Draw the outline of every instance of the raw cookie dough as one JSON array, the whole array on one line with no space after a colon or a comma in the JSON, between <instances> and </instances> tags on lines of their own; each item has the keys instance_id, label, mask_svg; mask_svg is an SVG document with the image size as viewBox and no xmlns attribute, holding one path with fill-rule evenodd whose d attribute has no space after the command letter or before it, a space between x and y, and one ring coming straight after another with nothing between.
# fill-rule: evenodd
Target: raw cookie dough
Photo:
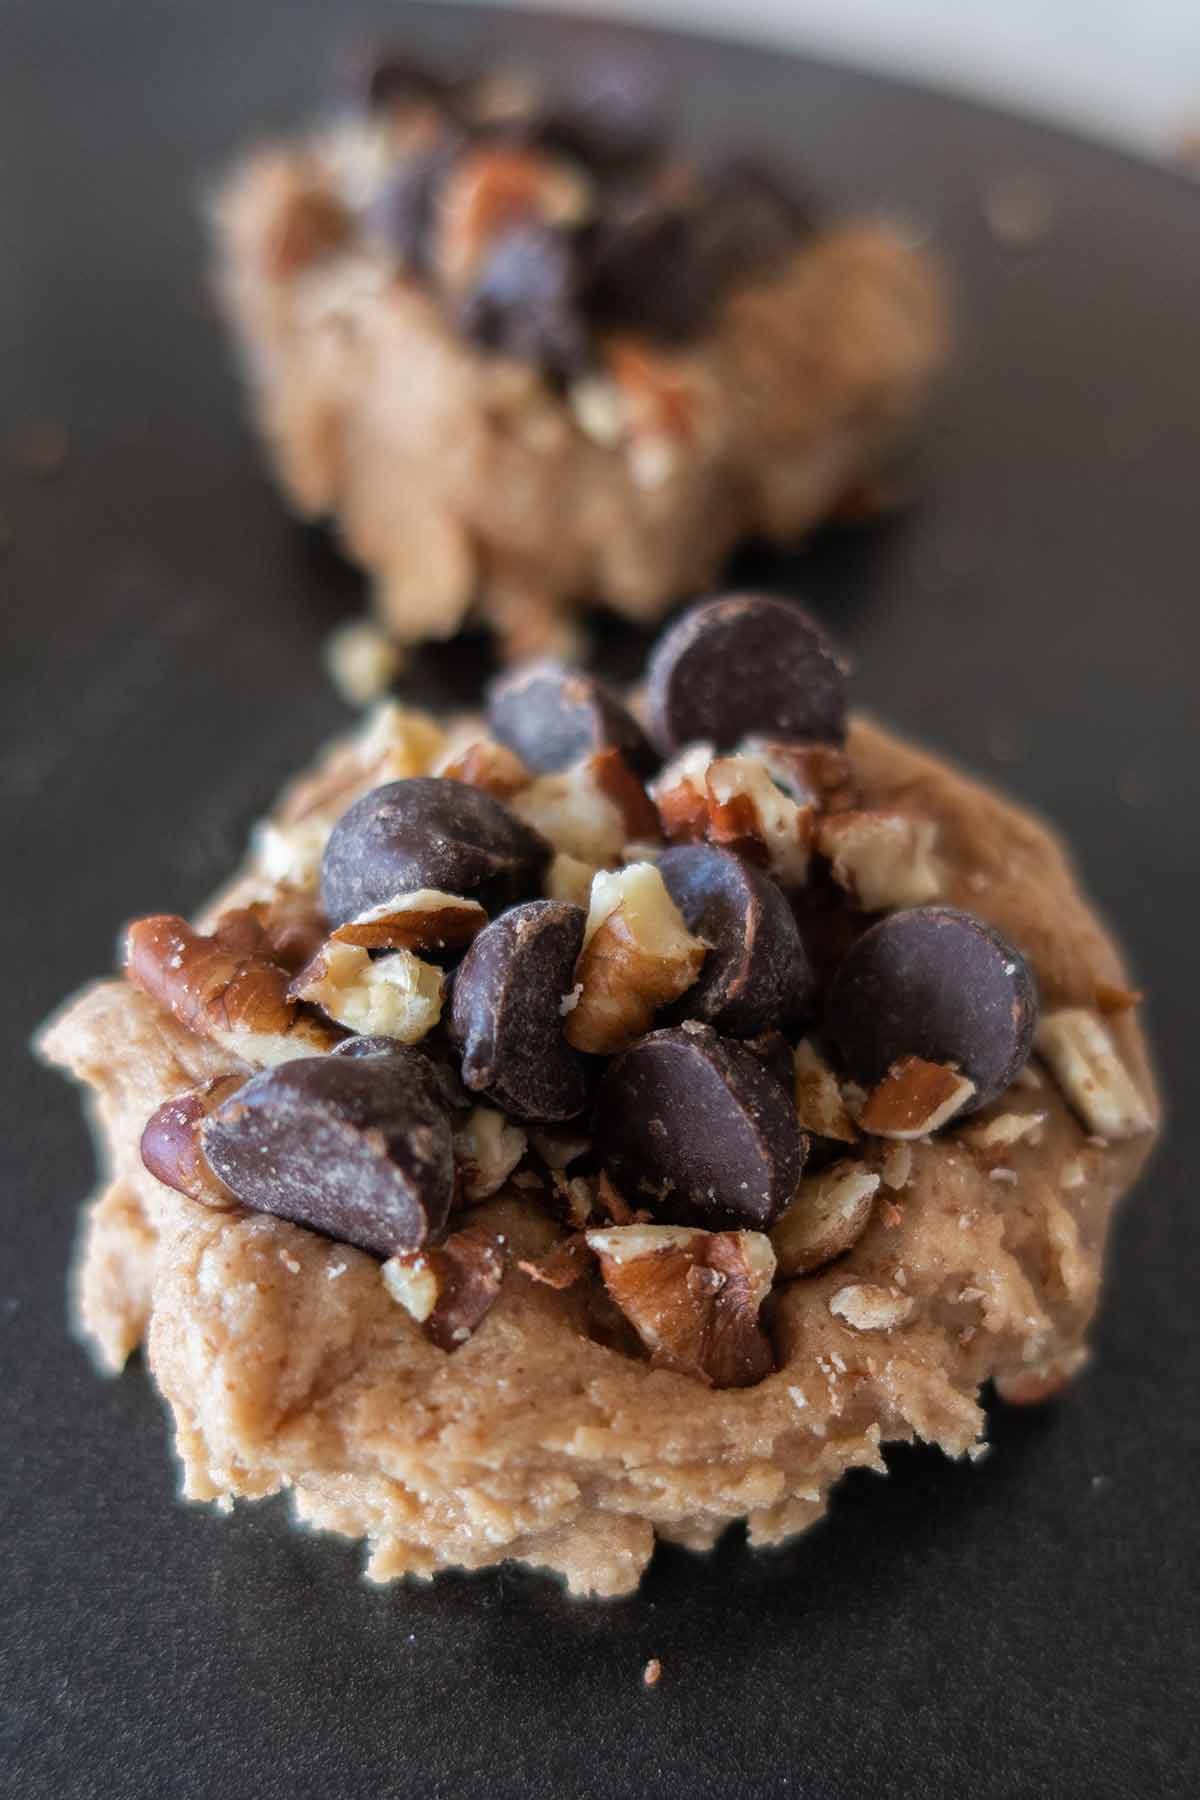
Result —
<instances>
[{"instance_id":1,"label":"raw cookie dough","mask_svg":"<svg viewBox=\"0 0 1200 1800\"><path fill-rule=\"evenodd\" d=\"M498 122L488 82L449 89L413 73L342 124L247 156L215 204L219 292L240 348L259 429L288 500L303 517L332 519L350 555L370 571L380 620L399 641L452 636L471 614L487 619L510 656L563 646L573 609L599 603L646 622L711 580L734 543L752 535L789 543L851 496L865 507L943 355L947 335L941 281L933 263L883 220L815 225L796 201L739 163L703 176L657 138L613 168L586 138L562 142L561 119L534 102ZM697 273L690 242L713 260L720 235L720 268ZM614 241L624 258L614 279L604 261ZM565 243L584 271L554 263Z\"/></svg>"},{"instance_id":2,"label":"raw cookie dough","mask_svg":"<svg viewBox=\"0 0 1200 1800\"><path fill-rule=\"evenodd\" d=\"M562 1574L573 1593L612 1595L635 1587L659 1537L701 1550L742 1517L753 1545L775 1544L820 1518L832 1483L854 1465L881 1469L884 1443L921 1438L955 1457L981 1454L985 1424L979 1389L988 1379L1017 1401L1043 1397L1083 1364L1112 1207L1136 1178L1152 1142L1156 1105L1146 1050L1118 952L1085 903L1057 839L1020 809L862 718L851 719L838 791L824 781L818 860L833 893L873 872L872 912L887 914L885 891L974 913L1019 948L1037 979L1043 1023L1036 1056L997 1100L915 1140L862 1136L842 1145L854 1181L830 1199L851 1247L813 1273L778 1279L762 1311L770 1373L744 1365L729 1388L653 1363L591 1274L557 1288L527 1271L596 1260L567 1225L573 1205L590 1206L597 1184L550 1177L570 1130L471 1116L455 1218L489 1244L490 1308L441 1347L411 1313L373 1255L243 1205L217 1210L156 1180L138 1156L143 1127L159 1105L220 1075L246 1075L276 1053L203 1024L204 1035L127 980L104 981L77 998L43 1033L42 1052L90 1087L112 1173L88 1212L74 1290L79 1321L104 1363L115 1371L140 1343L173 1415L187 1498L222 1502L290 1489L299 1519L367 1541L372 1579L517 1560ZM312 913L320 856L331 827L355 799L383 783L448 769L529 800L529 778L477 720L442 726L391 705L296 784L258 835L249 864L201 922L264 901L278 945ZM796 1058L797 1094L825 1093L821 1132L846 1132L846 1109L809 1041ZM801 1270L814 1228L833 1244L817 1210L772 1229L778 1259ZM537 823L553 837L567 815L544 784L581 779L581 766L537 779ZM553 890L583 869L580 816L570 813L572 851L560 849L542 879ZM880 819L909 846L890 872L852 847L878 837ZM632 1243L617 1210L591 1250ZM654 783L662 814L676 770ZM309 945L277 950L295 966ZM661 939L663 965L685 951Z\"/></svg>"}]
</instances>

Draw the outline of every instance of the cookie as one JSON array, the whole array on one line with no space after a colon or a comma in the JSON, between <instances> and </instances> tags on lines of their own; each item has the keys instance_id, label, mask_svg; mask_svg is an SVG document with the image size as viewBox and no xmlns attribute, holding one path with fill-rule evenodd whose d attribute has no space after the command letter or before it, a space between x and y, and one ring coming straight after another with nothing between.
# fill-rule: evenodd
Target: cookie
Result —
<instances>
[{"instance_id":1,"label":"cookie","mask_svg":"<svg viewBox=\"0 0 1200 1800\"><path fill-rule=\"evenodd\" d=\"M570 613L596 604L645 622L712 580L735 542L750 535L790 543L852 495L865 496L903 438L944 355L948 327L938 269L883 220L827 221L775 175L743 159L689 158L651 108L615 155L611 94L599 112L581 70L573 94L541 93L532 78L516 86L483 76L449 80L387 55L345 95L341 119L250 155L230 175L214 209L219 293L251 386L251 406L286 499L302 517L331 519L349 554L370 572L380 622L402 642L450 636L472 615L489 621L509 657L553 651L571 640ZM336 665L352 690L389 678L389 659L340 639Z\"/></svg>"},{"instance_id":2,"label":"cookie","mask_svg":"<svg viewBox=\"0 0 1200 1800\"><path fill-rule=\"evenodd\" d=\"M745 596L687 616L654 655L672 760L657 773L620 700L573 670L522 672L492 698L496 741L476 719L445 724L389 704L296 783L255 835L249 862L195 924L154 914L129 928L124 976L87 990L44 1031L42 1051L94 1088L112 1169L89 1211L76 1287L81 1327L112 1369L139 1344L173 1413L189 1497L222 1501L289 1488L303 1520L368 1539L374 1579L517 1560L558 1571L578 1594L634 1587L658 1536L702 1549L739 1518L755 1544L776 1544L814 1521L846 1468L881 1467L885 1439L921 1437L957 1457L981 1453L984 1383L1015 1403L1045 1398L1083 1364L1112 1208L1135 1178L1153 1142L1158 1106L1129 980L1051 833L997 795L850 713L823 640L780 599ZM684 738L691 652L716 618L755 645L772 632L802 649L779 691L764 685L751 738L742 694L729 695L711 743Z\"/></svg>"}]
</instances>

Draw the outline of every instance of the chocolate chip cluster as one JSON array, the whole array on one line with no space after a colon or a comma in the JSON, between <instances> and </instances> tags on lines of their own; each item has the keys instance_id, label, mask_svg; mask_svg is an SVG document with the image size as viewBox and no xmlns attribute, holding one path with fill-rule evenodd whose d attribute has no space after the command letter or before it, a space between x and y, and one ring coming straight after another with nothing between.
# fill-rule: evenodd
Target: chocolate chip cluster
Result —
<instances>
[{"instance_id":1,"label":"chocolate chip cluster","mask_svg":"<svg viewBox=\"0 0 1200 1800\"><path fill-rule=\"evenodd\" d=\"M490 687L486 735L449 756L444 769L374 784L340 814L324 843L309 928L290 910L227 914L209 938L174 920L141 920L129 931L129 975L186 1023L262 1068L247 1079L168 1102L148 1127L142 1155L153 1172L207 1203L241 1202L388 1258L395 1291L452 1346L475 1320L436 1311L426 1292L435 1263L468 1312L499 1291L495 1246L452 1227L462 1204L498 1189L528 1156L555 1179L513 1191L550 1195L563 1221L584 1229L607 1285L655 1355L718 1383L760 1379L767 1353L755 1318L775 1274L805 1274L848 1247L865 1226L880 1178L846 1156L868 1136L904 1141L962 1119L1006 1090L1029 1056L1038 1011L1033 978L1019 953L980 919L938 903L933 823L863 808L847 755L845 672L815 622L786 599L735 595L695 607L663 635L648 665L643 726L617 697L586 673L547 662L504 675ZM661 1311L645 1326L645 1283L631 1276L637 1246L686 1298L686 1350L667 1344ZM736 1296L756 1295L747 1330L731 1340L718 1326ZM536 1277L562 1286L582 1275L576 1245ZM796 1203L812 1170L831 1172L817 1195Z\"/></svg>"},{"instance_id":2,"label":"chocolate chip cluster","mask_svg":"<svg viewBox=\"0 0 1200 1800\"><path fill-rule=\"evenodd\" d=\"M401 269L426 281L464 334L481 347L534 363L557 380L578 381L594 361L596 333L634 331L673 343L694 338L707 327L723 294L737 279L776 264L811 232L809 209L762 170L742 160L703 167L679 155L664 136L656 91L636 63L586 65L562 100L550 103L527 84L501 78L449 79L390 54L359 70L354 97L383 156L363 218L367 234Z\"/></svg>"}]
</instances>

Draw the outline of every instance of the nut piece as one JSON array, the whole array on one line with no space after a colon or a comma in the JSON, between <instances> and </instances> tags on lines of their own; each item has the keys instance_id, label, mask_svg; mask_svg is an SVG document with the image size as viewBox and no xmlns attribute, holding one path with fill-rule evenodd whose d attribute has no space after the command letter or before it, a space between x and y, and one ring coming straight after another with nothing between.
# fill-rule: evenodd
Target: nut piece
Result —
<instances>
[{"instance_id":1,"label":"nut piece","mask_svg":"<svg viewBox=\"0 0 1200 1800\"><path fill-rule=\"evenodd\" d=\"M567 1016L565 1035L577 1049L606 1056L618 1053L647 1031L657 1010L680 997L697 980L707 948L690 934L655 865L642 862L611 872L602 871L594 878L583 949L575 972L581 989L577 1003Z\"/></svg>"},{"instance_id":2,"label":"nut piece","mask_svg":"<svg viewBox=\"0 0 1200 1800\"><path fill-rule=\"evenodd\" d=\"M535 1261L519 1261L517 1267L535 1282L562 1291L578 1283L587 1273L590 1267L589 1249L583 1233L576 1233L561 1240L541 1258Z\"/></svg>"},{"instance_id":3,"label":"nut piece","mask_svg":"<svg viewBox=\"0 0 1200 1800\"><path fill-rule=\"evenodd\" d=\"M771 1343L758 1324L758 1312L775 1276L775 1257L768 1237L755 1231L713 1232L665 1226L631 1225L587 1232L587 1242L598 1258L606 1289L638 1333L656 1367L674 1370L718 1388L750 1386L764 1378L774 1368Z\"/></svg>"},{"instance_id":4,"label":"nut piece","mask_svg":"<svg viewBox=\"0 0 1200 1800\"><path fill-rule=\"evenodd\" d=\"M914 1313L915 1298L888 1287L867 1283L855 1283L839 1289L829 1300L829 1312L859 1331L888 1331L905 1322Z\"/></svg>"},{"instance_id":5,"label":"nut piece","mask_svg":"<svg viewBox=\"0 0 1200 1800\"><path fill-rule=\"evenodd\" d=\"M478 1104L454 1133L454 1153L462 1185L463 1197L469 1205L484 1200L498 1191L521 1161L527 1149L526 1133L493 1108Z\"/></svg>"},{"instance_id":6,"label":"nut piece","mask_svg":"<svg viewBox=\"0 0 1200 1800\"><path fill-rule=\"evenodd\" d=\"M437 951L462 947L473 940L488 922L488 914L480 902L430 888L396 895L339 926L331 935L329 942L356 946L370 950L414 950Z\"/></svg>"},{"instance_id":7,"label":"nut piece","mask_svg":"<svg viewBox=\"0 0 1200 1800\"><path fill-rule=\"evenodd\" d=\"M547 898L570 902L585 910L589 907L593 879L598 871L594 864L580 860L564 852L557 852L550 863L544 881L544 891Z\"/></svg>"},{"instance_id":8,"label":"nut piece","mask_svg":"<svg viewBox=\"0 0 1200 1800\"><path fill-rule=\"evenodd\" d=\"M183 1026L217 1043L247 1063L264 1067L330 1050L337 1037L325 1023L307 1017L289 995L287 972L262 954L263 930L249 910L224 914L210 936L196 932L178 915L154 915L135 921L127 930L125 950L126 973L131 982L166 1007Z\"/></svg>"},{"instance_id":9,"label":"nut piece","mask_svg":"<svg viewBox=\"0 0 1200 1800\"><path fill-rule=\"evenodd\" d=\"M658 839L658 817L643 788L617 750L607 749L589 755L567 769L537 777L512 799L512 811L551 843L556 850L597 866L616 863L630 840Z\"/></svg>"},{"instance_id":10,"label":"nut piece","mask_svg":"<svg viewBox=\"0 0 1200 1800\"><path fill-rule=\"evenodd\" d=\"M792 1201L770 1231L781 1277L811 1273L852 1247L868 1226L881 1180L880 1175L849 1159L838 1162L818 1175L802 1178Z\"/></svg>"},{"instance_id":11,"label":"nut piece","mask_svg":"<svg viewBox=\"0 0 1200 1800\"><path fill-rule=\"evenodd\" d=\"M858 1116L860 1128L871 1135L904 1140L920 1138L940 1128L965 1106L976 1091L973 1083L949 1066L908 1055L893 1064L882 1082L870 1092Z\"/></svg>"},{"instance_id":12,"label":"nut piece","mask_svg":"<svg viewBox=\"0 0 1200 1800\"><path fill-rule=\"evenodd\" d=\"M505 802L533 780L531 772L514 752L490 738L480 737L468 743L453 745L431 767L431 773L482 789Z\"/></svg>"},{"instance_id":13,"label":"nut piece","mask_svg":"<svg viewBox=\"0 0 1200 1800\"><path fill-rule=\"evenodd\" d=\"M468 1227L451 1235L439 1247L391 1258L382 1265L381 1274L390 1294L422 1328L430 1341L447 1352L468 1340L490 1309L501 1290L505 1259L495 1236L477 1227Z\"/></svg>"},{"instance_id":14,"label":"nut piece","mask_svg":"<svg viewBox=\"0 0 1200 1800\"><path fill-rule=\"evenodd\" d=\"M398 645L390 639L372 621L351 621L334 632L327 641L324 654L327 670L340 696L350 705L364 707L377 701L387 690L399 672L403 661L403 653Z\"/></svg>"},{"instance_id":15,"label":"nut piece","mask_svg":"<svg viewBox=\"0 0 1200 1800\"><path fill-rule=\"evenodd\" d=\"M1047 1116L1045 1112L1023 1114L1004 1112L985 1122L964 1127L961 1133L962 1140L986 1157L1006 1151L1013 1145L1027 1138L1035 1138L1045 1122Z\"/></svg>"},{"instance_id":16,"label":"nut piece","mask_svg":"<svg viewBox=\"0 0 1200 1800\"><path fill-rule=\"evenodd\" d=\"M843 811L821 819L816 828L816 848L829 860L834 878L864 912L878 912L925 904L939 897L942 877L934 853L938 826L932 821L912 818L904 814L866 811Z\"/></svg>"},{"instance_id":17,"label":"nut piece","mask_svg":"<svg viewBox=\"0 0 1200 1800\"><path fill-rule=\"evenodd\" d=\"M242 1074L217 1077L166 1101L152 1114L141 1136L140 1155L145 1168L165 1185L215 1210L226 1210L239 1204L234 1196L209 1165L202 1148L199 1129L205 1117L243 1084Z\"/></svg>"},{"instance_id":18,"label":"nut piece","mask_svg":"<svg viewBox=\"0 0 1200 1800\"><path fill-rule=\"evenodd\" d=\"M286 885L307 894L314 894L317 888L322 857L331 828L330 820L314 815L286 823L263 819L255 828L252 837L252 854L257 870L271 882Z\"/></svg>"},{"instance_id":19,"label":"nut piece","mask_svg":"<svg viewBox=\"0 0 1200 1800\"><path fill-rule=\"evenodd\" d=\"M761 762L775 782L799 804L813 804L819 812L830 814L856 810L859 803L859 791L845 751L836 744L787 742L748 736L738 747L738 752Z\"/></svg>"},{"instance_id":20,"label":"nut piece","mask_svg":"<svg viewBox=\"0 0 1200 1800\"><path fill-rule=\"evenodd\" d=\"M373 961L368 949L332 938L291 984L290 995L319 1006L328 1016L361 1036L393 1038L407 1044L419 1042L437 1023L442 1012L443 973L403 948Z\"/></svg>"},{"instance_id":21,"label":"nut piece","mask_svg":"<svg viewBox=\"0 0 1200 1800\"><path fill-rule=\"evenodd\" d=\"M375 708L368 716L355 742L356 755L364 774L369 776L372 786L425 774L445 747L445 733L432 717L417 710L405 708L391 700Z\"/></svg>"},{"instance_id":22,"label":"nut piece","mask_svg":"<svg viewBox=\"0 0 1200 1800\"><path fill-rule=\"evenodd\" d=\"M697 745L682 753L663 771L653 789L663 831L672 842L708 840L766 868L783 887L802 887L807 877L815 811L811 800L799 804L775 782L761 759L741 753L712 759L708 746Z\"/></svg>"},{"instance_id":23,"label":"nut piece","mask_svg":"<svg viewBox=\"0 0 1200 1800\"><path fill-rule=\"evenodd\" d=\"M860 1135L847 1109L835 1074L810 1041L805 1038L796 1047L793 1054L795 1100L798 1119L802 1129L818 1137L849 1144L858 1142Z\"/></svg>"},{"instance_id":24,"label":"nut piece","mask_svg":"<svg viewBox=\"0 0 1200 1800\"><path fill-rule=\"evenodd\" d=\"M292 975L304 966L319 949L327 933L327 922L319 907L314 894L290 887L279 887L270 899L252 902L246 910L257 921L262 931L261 953Z\"/></svg>"},{"instance_id":25,"label":"nut piece","mask_svg":"<svg viewBox=\"0 0 1200 1800\"><path fill-rule=\"evenodd\" d=\"M1089 1131L1110 1141L1122 1140L1149 1131L1154 1126L1150 1112L1118 1056L1109 1030L1096 1015L1084 1009L1066 1008L1043 1017L1036 1038L1037 1049L1050 1068L1062 1092Z\"/></svg>"}]
</instances>

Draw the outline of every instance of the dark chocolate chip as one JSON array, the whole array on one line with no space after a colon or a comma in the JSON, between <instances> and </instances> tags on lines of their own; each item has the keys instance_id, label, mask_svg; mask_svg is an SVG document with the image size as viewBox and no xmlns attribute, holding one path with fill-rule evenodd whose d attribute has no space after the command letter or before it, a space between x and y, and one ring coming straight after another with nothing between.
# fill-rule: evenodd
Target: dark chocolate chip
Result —
<instances>
[{"instance_id":1,"label":"dark chocolate chip","mask_svg":"<svg viewBox=\"0 0 1200 1800\"><path fill-rule=\"evenodd\" d=\"M426 149L403 156L383 180L365 215L365 232L394 257L401 267L413 274L428 272L438 196L443 182L468 139L461 133L450 129Z\"/></svg>"},{"instance_id":2,"label":"dark chocolate chip","mask_svg":"<svg viewBox=\"0 0 1200 1800\"><path fill-rule=\"evenodd\" d=\"M949 907L925 906L890 914L866 931L849 950L834 979L826 1007L827 1033L841 1069L866 1088L878 1084L895 1061L909 1055L958 1067L977 1087L968 1111L985 1105L1007 1089L1030 1055L1038 1009L1035 980L1020 953L989 925L969 914Z\"/></svg>"},{"instance_id":3,"label":"dark chocolate chip","mask_svg":"<svg viewBox=\"0 0 1200 1800\"><path fill-rule=\"evenodd\" d=\"M580 246L582 299L589 318L601 329L638 330L670 343L695 337L710 321L719 290L711 269L695 256L694 222L686 205L659 197L652 189L640 184L612 194Z\"/></svg>"},{"instance_id":4,"label":"dark chocolate chip","mask_svg":"<svg viewBox=\"0 0 1200 1800\"><path fill-rule=\"evenodd\" d=\"M434 71L401 52L389 47L354 45L339 59L338 88L347 102L369 111L389 111L421 105L443 108L450 103L452 86Z\"/></svg>"},{"instance_id":5,"label":"dark chocolate chip","mask_svg":"<svg viewBox=\"0 0 1200 1800\"><path fill-rule=\"evenodd\" d=\"M791 907L775 883L728 850L701 845L684 845L667 851L658 858L657 867L689 930L710 947L699 978L678 1003L678 1016L701 1019L729 1036L746 1037L799 1021L810 1001L813 987L812 974Z\"/></svg>"},{"instance_id":6,"label":"dark chocolate chip","mask_svg":"<svg viewBox=\"0 0 1200 1800\"><path fill-rule=\"evenodd\" d=\"M418 1248L442 1229L448 1216L455 1181L452 1136L448 1113L436 1096L433 1073L420 1067L419 1052L406 1057L333 1055L288 1062L257 1074L206 1121L201 1134L207 1162L242 1203L384 1256Z\"/></svg>"},{"instance_id":7,"label":"dark chocolate chip","mask_svg":"<svg viewBox=\"0 0 1200 1800\"><path fill-rule=\"evenodd\" d=\"M535 891L551 850L545 841L490 794L462 782L434 777L414 777L372 789L351 806L334 827L324 853L321 878L324 907L333 928L397 894L425 887L475 898L490 907L505 905Z\"/></svg>"},{"instance_id":8,"label":"dark chocolate chip","mask_svg":"<svg viewBox=\"0 0 1200 1800\"><path fill-rule=\"evenodd\" d=\"M593 170L609 172L657 161L663 153L667 106L663 75L642 56L617 53L585 56L569 78L559 107L553 109L542 124L546 142L578 158Z\"/></svg>"},{"instance_id":9,"label":"dark chocolate chip","mask_svg":"<svg viewBox=\"0 0 1200 1800\"><path fill-rule=\"evenodd\" d=\"M702 1025L655 1030L613 1061L601 1082L594 1117L595 1144L608 1175L633 1207L645 1206L667 1218L761 1228L769 1224L792 1197L804 1163L807 1143L799 1128L793 1099L771 1070L749 1050Z\"/></svg>"},{"instance_id":10,"label":"dark chocolate chip","mask_svg":"<svg viewBox=\"0 0 1200 1800\"><path fill-rule=\"evenodd\" d=\"M666 756L695 741L709 741L719 749L730 749L751 733L791 741L841 742L845 734L846 704L844 675L827 640L812 619L792 602L767 596L737 595L705 603L688 612L662 636L648 664L647 691L651 736Z\"/></svg>"},{"instance_id":11,"label":"dark chocolate chip","mask_svg":"<svg viewBox=\"0 0 1200 1800\"><path fill-rule=\"evenodd\" d=\"M722 285L780 262L813 231L813 217L808 207L768 171L749 159L730 159L710 171L701 180L701 201L696 210L693 255L703 260Z\"/></svg>"},{"instance_id":12,"label":"dark chocolate chip","mask_svg":"<svg viewBox=\"0 0 1200 1800\"><path fill-rule=\"evenodd\" d=\"M432 1037L426 1039L420 1050L393 1038L378 1036L356 1036L345 1039L335 1046L330 1054L355 1060L382 1057L398 1057L407 1059L414 1072L429 1080L436 1099L453 1109L467 1109L474 1103L462 1086L455 1071L444 1058L449 1052L443 1047L444 1055L439 1055L437 1046Z\"/></svg>"},{"instance_id":13,"label":"dark chocolate chip","mask_svg":"<svg viewBox=\"0 0 1200 1800\"><path fill-rule=\"evenodd\" d=\"M645 777L658 765L656 755L636 720L602 683L578 670L547 659L521 667L492 681L487 694L487 719L495 737L519 755L529 768L543 773L564 769L580 758L610 747L618 750L630 768Z\"/></svg>"},{"instance_id":14,"label":"dark chocolate chip","mask_svg":"<svg viewBox=\"0 0 1200 1800\"><path fill-rule=\"evenodd\" d=\"M458 322L465 335L484 349L538 364L551 375L564 380L583 373L592 361L590 338L579 300L576 257L570 234L550 225L537 223L516 225L498 234L484 257L471 287L459 303Z\"/></svg>"},{"instance_id":15,"label":"dark chocolate chip","mask_svg":"<svg viewBox=\"0 0 1200 1800\"><path fill-rule=\"evenodd\" d=\"M583 909L565 902L541 900L514 907L485 928L475 940L458 970L451 1008L450 1033L462 1051L462 1079L468 1089L489 1094L507 1113L530 1122L558 1122L579 1115L589 1098L589 1060L569 1045L564 1035L563 999L572 989L586 921Z\"/></svg>"}]
</instances>

